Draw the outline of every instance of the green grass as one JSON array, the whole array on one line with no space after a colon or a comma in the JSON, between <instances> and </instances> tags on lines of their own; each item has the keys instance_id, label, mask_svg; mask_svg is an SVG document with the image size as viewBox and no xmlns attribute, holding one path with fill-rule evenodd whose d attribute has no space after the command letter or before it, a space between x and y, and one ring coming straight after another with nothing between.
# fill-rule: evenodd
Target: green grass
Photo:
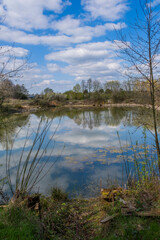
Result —
<instances>
[{"instance_id":1,"label":"green grass","mask_svg":"<svg viewBox=\"0 0 160 240\"><path fill-rule=\"evenodd\" d=\"M128 217L122 216L120 216L116 218L104 232L101 237L97 237L93 239L95 240L159 240L160 238L160 219L147 219L132 216Z\"/></svg>"},{"instance_id":2,"label":"green grass","mask_svg":"<svg viewBox=\"0 0 160 240\"><path fill-rule=\"evenodd\" d=\"M3 210L0 211L0 240L34 240L43 239L43 234L42 227L37 217L35 216L29 211L25 209L24 209L16 207L12 208Z\"/></svg>"}]
</instances>

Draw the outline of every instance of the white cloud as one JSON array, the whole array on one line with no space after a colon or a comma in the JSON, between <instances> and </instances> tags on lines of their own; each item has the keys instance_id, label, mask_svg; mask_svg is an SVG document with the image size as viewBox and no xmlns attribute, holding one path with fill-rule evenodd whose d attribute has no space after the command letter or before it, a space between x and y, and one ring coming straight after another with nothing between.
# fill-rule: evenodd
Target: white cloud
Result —
<instances>
[{"instance_id":1,"label":"white cloud","mask_svg":"<svg viewBox=\"0 0 160 240\"><path fill-rule=\"evenodd\" d=\"M47 68L46 67L38 66L34 65L36 66L30 69L29 69L23 73L23 75L18 81L19 84L25 84L26 88L28 89L30 93L39 93L43 91L46 87L52 88L55 92L58 91L64 92L67 88L68 91L72 86L72 84L73 84L71 80L65 80L62 78L58 80L51 74L49 73Z\"/></svg>"},{"instance_id":2,"label":"white cloud","mask_svg":"<svg viewBox=\"0 0 160 240\"><path fill-rule=\"evenodd\" d=\"M70 15L67 16L63 19L58 21L54 21L52 24L52 28L60 31L61 33L70 34L70 31L72 31L80 26L80 19L75 19Z\"/></svg>"},{"instance_id":3,"label":"white cloud","mask_svg":"<svg viewBox=\"0 0 160 240\"><path fill-rule=\"evenodd\" d=\"M61 46L66 46L71 44L72 43L79 43L91 40L91 37L86 35L86 36L81 35L79 36L74 36L72 37L64 35L43 35L39 36L35 34L28 34L22 31L18 30L11 29L5 26L1 25L0 26L0 40L5 41L18 43L25 44L37 45L42 44L42 45Z\"/></svg>"},{"instance_id":4,"label":"white cloud","mask_svg":"<svg viewBox=\"0 0 160 240\"><path fill-rule=\"evenodd\" d=\"M56 72L60 70L60 67L56 64L49 63L48 65L47 63L47 66L48 70L52 72Z\"/></svg>"},{"instance_id":5,"label":"white cloud","mask_svg":"<svg viewBox=\"0 0 160 240\"><path fill-rule=\"evenodd\" d=\"M85 79L86 80L90 78L91 78L94 80L98 80L101 82L115 80L120 80L121 78L121 76L119 72L121 68L121 61L112 59L98 60L98 58L96 62L90 61L86 63L77 64L77 66L75 65L70 65L64 68L62 72L67 73L75 77L75 80L80 81Z\"/></svg>"},{"instance_id":6,"label":"white cloud","mask_svg":"<svg viewBox=\"0 0 160 240\"><path fill-rule=\"evenodd\" d=\"M52 53L48 55L47 55L46 59L48 60L52 60L53 59L59 61L61 61L74 64L74 65L81 62L88 62L90 60L94 61L94 59L97 60L99 58L103 58L107 55L107 51L104 49L105 50L101 50L95 51L97 50L91 51L88 49L81 47L82 48L76 47L78 48L70 48L70 49L58 52L55 52L53 55Z\"/></svg>"},{"instance_id":7,"label":"white cloud","mask_svg":"<svg viewBox=\"0 0 160 240\"><path fill-rule=\"evenodd\" d=\"M107 80L113 80L116 78L118 81L121 77L118 71L120 71L121 67L121 60L116 59L116 55L115 51L119 49L118 48L117 45L113 42L105 41L107 42L100 42L84 44L77 45L75 48L69 48L65 50L61 51L57 51L50 54L46 55L46 60L62 61L68 64L66 67L60 69L63 73L68 74L75 77L75 79L80 81L81 80L90 78L95 79L102 81Z\"/></svg>"},{"instance_id":8,"label":"white cloud","mask_svg":"<svg viewBox=\"0 0 160 240\"><path fill-rule=\"evenodd\" d=\"M127 2L126 0L81 0L82 5L83 5L85 10L89 12L94 19L101 17L102 19L112 21L120 19L128 9Z\"/></svg>"},{"instance_id":9,"label":"white cloud","mask_svg":"<svg viewBox=\"0 0 160 240\"><path fill-rule=\"evenodd\" d=\"M71 29L67 28L62 29L62 27L57 28L57 30L60 30L58 34L53 33L53 35L43 35L29 34L23 31L9 28L3 25L0 25L0 40L5 41L19 43L23 44L40 45L62 46L68 46L73 43L75 44L89 41L94 37L102 36L105 35L106 29L111 30L124 28L126 25L123 23L114 24L112 23L108 23L104 25L98 25L94 27L87 26L74 28ZM61 24L63 25L63 21Z\"/></svg>"},{"instance_id":10,"label":"white cloud","mask_svg":"<svg viewBox=\"0 0 160 240\"><path fill-rule=\"evenodd\" d=\"M26 2L21 0L15 0L14 2L11 0L3 0L0 4L0 15L5 17L4 24L0 26L0 40L5 41L18 43L23 44L41 45L62 46L68 46L72 44L77 44L90 41L92 38L97 37L104 36L107 30L111 31L115 29L121 29L126 27L125 23L110 23L100 24L93 26L89 26L81 19L77 19L70 15L65 16L64 18L57 21L55 21L55 17L44 15L44 9L55 12L60 12L65 5L70 5L70 1L56 0L54 2L51 0L44 1L42 0L36 0L34 1L30 0ZM30 30L39 29L52 29L48 35L45 32L37 34ZM30 32L26 32L22 30L30 31Z\"/></svg>"},{"instance_id":11,"label":"white cloud","mask_svg":"<svg viewBox=\"0 0 160 240\"><path fill-rule=\"evenodd\" d=\"M11 42L14 42L24 44L29 44L36 45L41 44L62 46L66 41L66 46L69 42L70 44L70 38L66 36L52 36L48 35L40 36L33 34L28 34L22 31L18 30L11 29L5 26L1 25L0 28L1 33L0 36L0 40Z\"/></svg>"},{"instance_id":12,"label":"white cloud","mask_svg":"<svg viewBox=\"0 0 160 240\"><path fill-rule=\"evenodd\" d=\"M55 82L55 80L43 80L42 82L32 85L35 86L39 86L37 87L41 86L45 86L44 87L48 85L50 85L50 84Z\"/></svg>"},{"instance_id":13,"label":"white cloud","mask_svg":"<svg viewBox=\"0 0 160 240\"><path fill-rule=\"evenodd\" d=\"M110 56L110 57L114 55L115 57L115 53L113 53L113 50L117 49L117 47L114 43L107 41L105 42L101 42L84 44L78 45L74 48L69 48L65 50L61 51L57 51L46 55L46 59L48 60L52 60L61 61L71 64L74 64L88 62L89 60L92 61L97 61L97 59L103 59Z\"/></svg>"},{"instance_id":14,"label":"white cloud","mask_svg":"<svg viewBox=\"0 0 160 240\"><path fill-rule=\"evenodd\" d=\"M64 84L71 84L71 81L61 80L57 81L59 80L55 80L51 79L53 80L44 80L39 83L33 85L33 87L44 87L42 88L51 87L54 91L55 85L57 86L58 85L60 89L61 87L61 85Z\"/></svg>"},{"instance_id":15,"label":"white cloud","mask_svg":"<svg viewBox=\"0 0 160 240\"><path fill-rule=\"evenodd\" d=\"M73 18L70 14L63 19L58 21L54 21L52 24L52 28L59 31L60 34L65 34L65 35L78 37L82 36L87 38L87 36L90 40L94 37L97 37L105 35L106 31L109 30L121 29L126 27L125 23L116 23L118 24L112 23L100 24L93 27L89 26L84 26L84 23L79 19L77 19Z\"/></svg>"},{"instance_id":16,"label":"white cloud","mask_svg":"<svg viewBox=\"0 0 160 240\"><path fill-rule=\"evenodd\" d=\"M1 55L6 56L10 55L11 56L20 57L24 57L28 55L29 51L26 49L19 47L14 47L6 45L2 46L1 45L0 54Z\"/></svg>"},{"instance_id":17,"label":"white cloud","mask_svg":"<svg viewBox=\"0 0 160 240\"><path fill-rule=\"evenodd\" d=\"M43 29L47 28L51 17L52 18L53 18L53 14L49 17L44 14L44 10L48 10L53 12L54 13L60 13L62 10L64 6L72 4L68 1L58 0L33 0L35 1L31 0L26 1L22 0L2 0L0 4L0 14L1 16L5 16L5 21L9 26L27 30L36 29Z\"/></svg>"}]
</instances>

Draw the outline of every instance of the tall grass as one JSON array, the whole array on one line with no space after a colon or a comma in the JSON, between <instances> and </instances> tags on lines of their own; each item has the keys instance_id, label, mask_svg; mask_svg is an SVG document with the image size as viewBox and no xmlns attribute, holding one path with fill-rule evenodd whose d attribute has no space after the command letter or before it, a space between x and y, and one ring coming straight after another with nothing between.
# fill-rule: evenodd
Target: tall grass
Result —
<instances>
[{"instance_id":1,"label":"tall grass","mask_svg":"<svg viewBox=\"0 0 160 240\"><path fill-rule=\"evenodd\" d=\"M51 163L51 164L48 168L46 163L48 163L53 153L55 146L55 142L54 138L57 130L60 124L60 120L51 137L47 140L47 135L52 124L52 120L43 122L42 117L35 132L32 145L28 149L27 144L31 136L30 131L31 126L28 124L27 132L25 138L24 144L20 153L18 157L16 166L15 167L16 170L15 179L12 178L12 173L13 167L12 165L13 161L13 157L14 145L22 129L19 130L10 144L6 133L6 174L7 182L9 186L11 193L14 194L18 191L21 194L25 194L32 191L32 190L48 173L58 159L62 155L60 154L55 161ZM43 160L44 158L45 156L45 160Z\"/></svg>"},{"instance_id":2,"label":"tall grass","mask_svg":"<svg viewBox=\"0 0 160 240\"><path fill-rule=\"evenodd\" d=\"M132 153L133 160L133 164L131 167L131 164L128 157L129 157L129 149L127 149L127 154L124 154L125 151L121 143L120 137L118 131L117 134L121 151L124 164L125 173L127 181L127 184L130 185L134 183L143 184L144 182L148 182L152 180L154 177L154 179L158 179L159 177L159 173L158 160L155 147L152 145L149 146L147 143L147 139L146 128L144 127L142 132L143 140L143 144L139 144L137 140L135 145L133 142L131 136L129 136L130 140L130 146Z\"/></svg>"}]
</instances>

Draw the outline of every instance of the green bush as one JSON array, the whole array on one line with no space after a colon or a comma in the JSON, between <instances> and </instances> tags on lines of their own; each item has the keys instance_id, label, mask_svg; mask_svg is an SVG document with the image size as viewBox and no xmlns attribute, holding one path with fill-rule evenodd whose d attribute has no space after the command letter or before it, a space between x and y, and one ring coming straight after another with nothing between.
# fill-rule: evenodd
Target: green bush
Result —
<instances>
[{"instance_id":1,"label":"green bush","mask_svg":"<svg viewBox=\"0 0 160 240\"><path fill-rule=\"evenodd\" d=\"M113 93L112 99L114 103L119 103L123 102L126 98L126 92L122 90L121 91Z\"/></svg>"}]
</instances>

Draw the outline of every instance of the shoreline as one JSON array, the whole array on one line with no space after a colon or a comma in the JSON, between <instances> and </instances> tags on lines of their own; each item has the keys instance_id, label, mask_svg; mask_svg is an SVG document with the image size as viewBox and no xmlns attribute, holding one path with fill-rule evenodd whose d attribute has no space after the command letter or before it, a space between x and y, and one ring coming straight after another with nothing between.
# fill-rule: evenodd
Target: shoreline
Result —
<instances>
[{"instance_id":1,"label":"shoreline","mask_svg":"<svg viewBox=\"0 0 160 240\"><path fill-rule=\"evenodd\" d=\"M76 107L87 108L85 107L98 108L96 107L101 108L116 107L144 107L144 105L143 104L127 103L110 103L106 104L76 104L70 105L72 104L65 105L63 106L67 108L68 107L72 107L74 108Z\"/></svg>"},{"instance_id":2,"label":"shoreline","mask_svg":"<svg viewBox=\"0 0 160 240\"><path fill-rule=\"evenodd\" d=\"M71 104L72 103L68 104L60 105L47 107L33 106L28 105L30 104L25 104L20 107L21 108L16 109L13 104L13 109L11 104L10 107L12 108L4 110L3 109L2 113L11 114L29 113L33 113L38 111L62 109L65 108L73 109L78 108L84 109L87 108L94 109L98 108L105 109L103 108L121 107L137 107L152 108L152 106L148 104L144 105L146 104L127 103L114 103L98 104L94 103L90 104L73 104L75 103ZM157 106L157 109L159 112L160 108L160 107Z\"/></svg>"}]
</instances>

